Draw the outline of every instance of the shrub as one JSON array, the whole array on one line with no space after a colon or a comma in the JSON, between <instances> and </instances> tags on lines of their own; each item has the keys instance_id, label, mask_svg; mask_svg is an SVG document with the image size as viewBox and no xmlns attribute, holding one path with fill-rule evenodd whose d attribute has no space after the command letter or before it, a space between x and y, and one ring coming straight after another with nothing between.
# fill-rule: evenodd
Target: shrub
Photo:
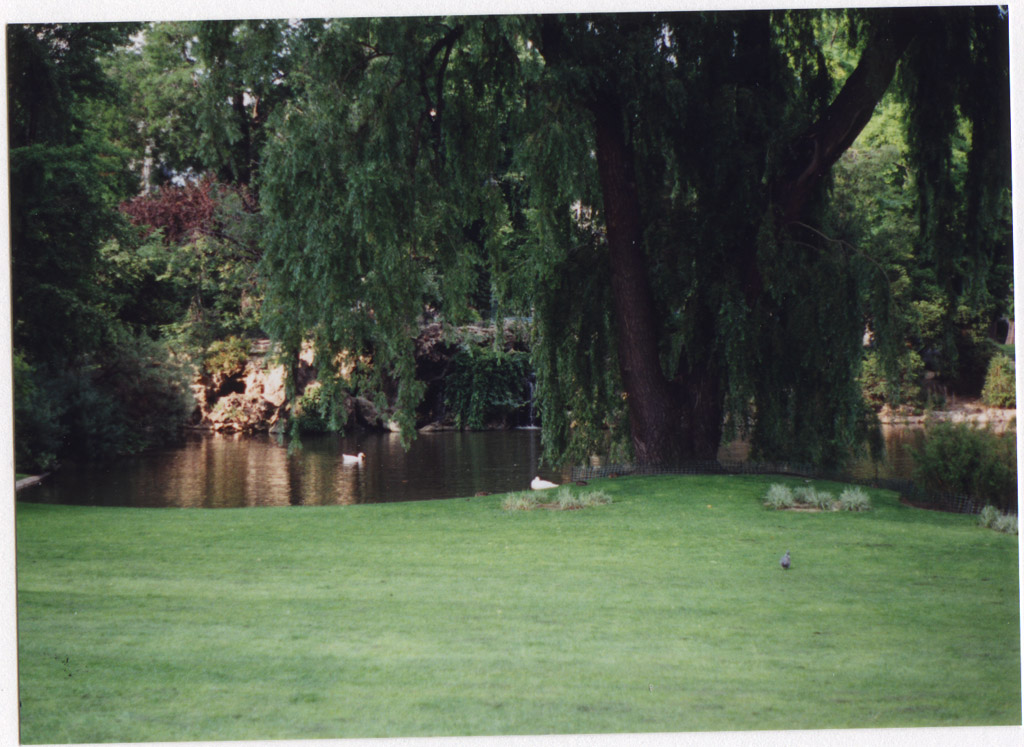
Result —
<instances>
[{"instance_id":1,"label":"shrub","mask_svg":"<svg viewBox=\"0 0 1024 747\"><path fill-rule=\"evenodd\" d=\"M55 465L65 431L59 421L62 413L55 397L46 390L46 383L19 352L15 351L12 356L15 442L15 461L18 469L29 473L44 472Z\"/></svg>"},{"instance_id":2,"label":"shrub","mask_svg":"<svg viewBox=\"0 0 1024 747\"><path fill-rule=\"evenodd\" d=\"M764 505L769 508L775 509L792 508L796 503L793 492L788 486L781 484L773 484L769 486L764 502Z\"/></svg>"},{"instance_id":3,"label":"shrub","mask_svg":"<svg viewBox=\"0 0 1024 747\"><path fill-rule=\"evenodd\" d=\"M210 374L221 374L227 376L242 372L249 358L249 341L233 336L223 340L214 341L208 348L204 360L204 367Z\"/></svg>"},{"instance_id":4,"label":"shrub","mask_svg":"<svg viewBox=\"0 0 1024 747\"><path fill-rule=\"evenodd\" d=\"M838 509L848 511L863 511L870 510L871 506L869 497L865 491L858 487L847 487L841 494L838 503Z\"/></svg>"},{"instance_id":5,"label":"shrub","mask_svg":"<svg viewBox=\"0 0 1024 747\"><path fill-rule=\"evenodd\" d=\"M989 406L1007 408L1015 407L1015 364L1007 355L999 354L990 359L982 392L983 402Z\"/></svg>"},{"instance_id":6,"label":"shrub","mask_svg":"<svg viewBox=\"0 0 1024 747\"><path fill-rule=\"evenodd\" d=\"M980 429L968 425L944 422L927 426L922 448L907 447L915 463L913 478L928 489L938 492L967 495L1005 509L1016 496L1016 435L1011 432L1001 436L988 429Z\"/></svg>"},{"instance_id":7,"label":"shrub","mask_svg":"<svg viewBox=\"0 0 1024 747\"><path fill-rule=\"evenodd\" d=\"M894 407L905 404L921 404L925 398L923 386L925 366L920 355L915 351L907 349L894 363L895 372L888 372L878 352L872 351L866 352L859 379L866 401L877 407L887 404Z\"/></svg>"},{"instance_id":8,"label":"shrub","mask_svg":"<svg viewBox=\"0 0 1024 747\"><path fill-rule=\"evenodd\" d=\"M300 433L326 433L330 431L328 419L325 415L325 399L322 385L317 381L307 386L296 402L292 416Z\"/></svg>"}]
</instances>

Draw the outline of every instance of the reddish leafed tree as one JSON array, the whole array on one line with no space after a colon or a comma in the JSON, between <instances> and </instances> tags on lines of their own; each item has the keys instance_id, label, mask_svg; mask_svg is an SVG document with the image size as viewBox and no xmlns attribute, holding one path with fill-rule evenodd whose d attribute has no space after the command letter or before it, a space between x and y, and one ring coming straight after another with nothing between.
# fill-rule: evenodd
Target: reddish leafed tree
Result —
<instances>
[{"instance_id":1,"label":"reddish leafed tree","mask_svg":"<svg viewBox=\"0 0 1024 747\"><path fill-rule=\"evenodd\" d=\"M152 194L140 195L120 205L120 209L136 226L147 226L154 230L163 228L165 244L176 244L194 235L218 235L222 232L217 219L217 207L229 190L238 193L243 210L251 213L257 210L255 202L244 188L235 188L217 183L212 175L208 175L198 182L179 186L165 185Z\"/></svg>"}]
</instances>

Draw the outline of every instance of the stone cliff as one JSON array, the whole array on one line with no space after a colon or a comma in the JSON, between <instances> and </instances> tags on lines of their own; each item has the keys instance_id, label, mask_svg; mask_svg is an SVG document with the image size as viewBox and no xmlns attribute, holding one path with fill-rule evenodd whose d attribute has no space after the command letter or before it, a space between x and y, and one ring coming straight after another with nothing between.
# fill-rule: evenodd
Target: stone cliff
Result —
<instances>
[{"instance_id":1,"label":"stone cliff","mask_svg":"<svg viewBox=\"0 0 1024 747\"><path fill-rule=\"evenodd\" d=\"M269 339L251 341L246 361L222 371L197 373L192 384L196 405L189 422L190 427L226 432L280 431L286 427L291 407L286 395L286 367L276 361ZM491 346L498 331L492 326L469 326L460 328L455 335L447 334L439 323L425 325L415 343L416 377L427 384L426 394L417 412L417 427L437 427L445 425L444 400L444 380L449 371L451 359L462 345ZM344 402L348 416L344 427L386 430L392 429L388 412L379 412L368 398L349 395ZM304 346L296 370L296 392L300 395L309 387L318 386L313 350ZM525 350L527 336L520 325L505 325L500 343L505 350Z\"/></svg>"}]
</instances>

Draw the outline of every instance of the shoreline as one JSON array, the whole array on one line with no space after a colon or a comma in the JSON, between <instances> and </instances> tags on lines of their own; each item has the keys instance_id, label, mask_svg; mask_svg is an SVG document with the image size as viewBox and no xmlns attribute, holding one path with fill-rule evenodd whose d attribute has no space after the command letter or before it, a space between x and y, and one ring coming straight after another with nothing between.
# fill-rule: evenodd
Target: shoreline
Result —
<instances>
[{"instance_id":1,"label":"shoreline","mask_svg":"<svg viewBox=\"0 0 1024 747\"><path fill-rule=\"evenodd\" d=\"M49 472L38 475L30 476L16 481L15 486L15 490L16 492L26 488L34 486L43 481L50 473Z\"/></svg>"},{"instance_id":2,"label":"shoreline","mask_svg":"<svg viewBox=\"0 0 1024 747\"><path fill-rule=\"evenodd\" d=\"M919 414L895 411L886 406L877 414L883 426L899 426L924 427L929 421L938 422L966 423L982 427L990 427L997 432L1004 432L1015 422L1017 413L1016 408L1002 408L985 406L978 400L971 400L945 408Z\"/></svg>"}]
</instances>

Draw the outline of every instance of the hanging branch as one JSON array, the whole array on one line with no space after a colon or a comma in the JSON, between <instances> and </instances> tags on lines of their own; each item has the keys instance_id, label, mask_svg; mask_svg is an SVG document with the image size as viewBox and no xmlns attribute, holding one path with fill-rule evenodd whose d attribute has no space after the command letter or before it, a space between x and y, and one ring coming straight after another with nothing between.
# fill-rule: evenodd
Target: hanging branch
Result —
<instances>
[{"instance_id":1,"label":"hanging branch","mask_svg":"<svg viewBox=\"0 0 1024 747\"><path fill-rule=\"evenodd\" d=\"M792 147L795 157L772 190L783 226L799 221L805 207L821 180L862 131L891 82L898 62L915 34L918 17L914 9L901 9L893 11L888 23L879 28L869 41L854 72L850 75L839 94L822 115L797 139Z\"/></svg>"}]
</instances>

